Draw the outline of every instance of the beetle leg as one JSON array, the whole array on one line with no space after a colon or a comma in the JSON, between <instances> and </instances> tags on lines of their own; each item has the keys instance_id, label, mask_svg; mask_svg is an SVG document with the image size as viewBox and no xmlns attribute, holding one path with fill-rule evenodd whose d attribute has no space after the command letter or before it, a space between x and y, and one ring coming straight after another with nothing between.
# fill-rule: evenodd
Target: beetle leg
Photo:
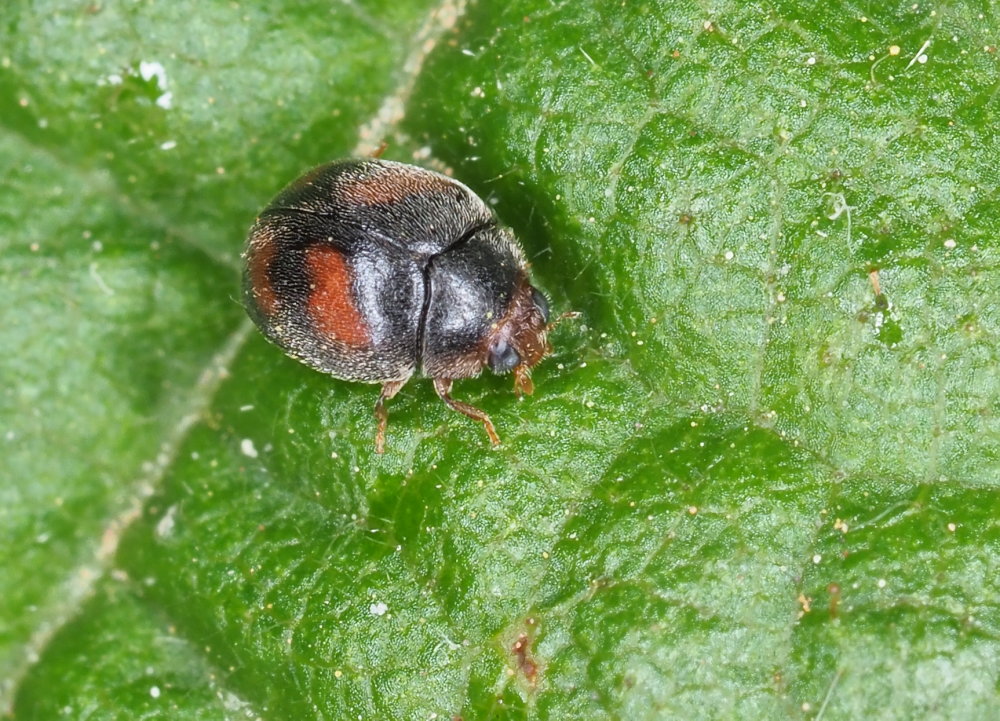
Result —
<instances>
[{"instance_id":1,"label":"beetle leg","mask_svg":"<svg viewBox=\"0 0 1000 721\"><path fill-rule=\"evenodd\" d=\"M377 429L375 441L376 454L384 454L385 434L387 426L388 414L385 406L385 402L395 396L398 391L403 387L406 381L391 381L383 384L380 395L375 405L374 413L377 420Z\"/></svg>"},{"instance_id":2,"label":"beetle leg","mask_svg":"<svg viewBox=\"0 0 1000 721\"><path fill-rule=\"evenodd\" d=\"M492 445L496 446L500 444L500 440L495 430L493 423L485 412L471 405L453 399L449 396L453 383L453 379L434 378L434 388L441 400L452 409L461 413L474 420L482 422Z\"/></svg>"},{"instance_id":3,"label":"beetle leg","mask_svg":"<svg viewBox=\"0 0 1000 721\"><path fill-rule=\"evenodd\" d=\"M534 385L530 377L530 371L524 364L520 364L514 368L514 392L519 397L533 394L534 390Z\"/></svg>"}]
</instances>

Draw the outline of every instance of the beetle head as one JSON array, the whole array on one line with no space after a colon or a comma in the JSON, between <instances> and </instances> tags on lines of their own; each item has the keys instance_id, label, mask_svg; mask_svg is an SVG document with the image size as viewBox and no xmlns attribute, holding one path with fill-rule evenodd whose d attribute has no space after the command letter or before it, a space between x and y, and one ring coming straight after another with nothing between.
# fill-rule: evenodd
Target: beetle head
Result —
<instances>
[{"instance_id":1,"label":"beetle head","mask_svg":"<svg viewBox=\"0 0 1000 721\"><path fill-rule=\"evenodd\" d=\"M529 284L526 278L522 278L514 295L508 312L488 339L486 363L494 373L501 374L513 371L515 377L514 390L519 395L533 393L533 384L530 378L530 369L552 350L547 340L549 313L548 301L542 293Z\"/></svg>"}]
</instances>

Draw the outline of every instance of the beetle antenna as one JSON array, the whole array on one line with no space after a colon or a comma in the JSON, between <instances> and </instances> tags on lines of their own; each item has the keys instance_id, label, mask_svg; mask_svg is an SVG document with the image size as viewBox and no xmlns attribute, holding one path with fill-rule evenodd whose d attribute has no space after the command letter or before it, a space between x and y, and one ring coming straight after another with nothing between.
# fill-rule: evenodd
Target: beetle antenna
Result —
<instances>
[{"instance_id":1,"label":"beetle antenna","mask_svg":"<svg viewBox=\"0 0 1000 721\"><path fill-rule=\"evenodd\" d=\"M550 332L560 323L564 320L578 319L582 314L578 311L567 311L558 316L546 325L546 333Z\"/></svg>"}]
</instances>

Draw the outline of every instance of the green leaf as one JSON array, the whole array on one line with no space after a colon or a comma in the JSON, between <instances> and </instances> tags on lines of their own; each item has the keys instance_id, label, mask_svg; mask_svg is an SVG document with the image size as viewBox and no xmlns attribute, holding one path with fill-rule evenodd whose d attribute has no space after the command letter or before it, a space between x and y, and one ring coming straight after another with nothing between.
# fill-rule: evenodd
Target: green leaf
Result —
<instances>
[{"instance_id":1,"label":"green leaf","mask_svg":"<svg viewBox=\"0 0 1000 721\"><path fill-rule=\"evenodd\" d=\"M7 562L0 566L0 700L16 718L775 718L992 719L1000 701L1000 389L997 378L1000 313L996 11L989 3L865 8L841 4L550 3L524 0L501 4L128 5L5 7L0 42L0 272L4 289L0 409L6 469L0 517ZM331 380L285 357L250 328L237 302L240 246L255 212L303 169L384 140L392 157L450 170L489 201L518 235L554 308L583 314L558 326L533 397L517 402L502 377L459 383L455 395L490 412L505 444L491 451L481 428L439 404L427 382L412 382L391 402L387 454L373 454L375 388Z\"/></svg>"},{"instance_id":2,"label":"green leaf","mask_svg":"<svg viewBox=\"0 0 1000 721\"><path fill-rule=\"evenodd\" d=\"M254 714L242 700L218 685L216 675L190 640L179 637L174 626L144 605L126 587L104 587L80 608L77 617L58 634L47 651L45 664L28 677L19 692L20 704L34 718L84 717L91 718L151 718L218 719L250 717Z\"/></svg>"}]
</instances>

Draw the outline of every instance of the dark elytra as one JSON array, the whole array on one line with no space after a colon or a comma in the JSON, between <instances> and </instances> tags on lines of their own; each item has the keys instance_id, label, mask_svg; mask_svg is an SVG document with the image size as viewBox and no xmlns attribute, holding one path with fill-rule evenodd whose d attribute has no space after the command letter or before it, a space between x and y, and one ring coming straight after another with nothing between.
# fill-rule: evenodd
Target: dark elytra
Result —
<instances>
[{"instance_id":1,"label":"dark elytra","mask_svg":"<svg viewBox=\"0 0 1000 721\"><path fill-rule=\"evenodd\" d=\"M516 394L533 392L529 369L550 352L548 302L530 283L523 253L510 231L502 227L482 200L463 184L427 169L373 158L342 160L318 167L290 184L264 209L251 230L244 254L243 296L247 312L267 338L291 356L316 369L341 379L383 384L375 409L377 421L376 450L383 453L387 415L385 404L416 371L433 379L436 392L448 406L482 423L493 445L500 443L492 423L483 411L450 398L453 380L477 376L485 366L497 373L514 372Z\"/></svg>"}]
</instances>

